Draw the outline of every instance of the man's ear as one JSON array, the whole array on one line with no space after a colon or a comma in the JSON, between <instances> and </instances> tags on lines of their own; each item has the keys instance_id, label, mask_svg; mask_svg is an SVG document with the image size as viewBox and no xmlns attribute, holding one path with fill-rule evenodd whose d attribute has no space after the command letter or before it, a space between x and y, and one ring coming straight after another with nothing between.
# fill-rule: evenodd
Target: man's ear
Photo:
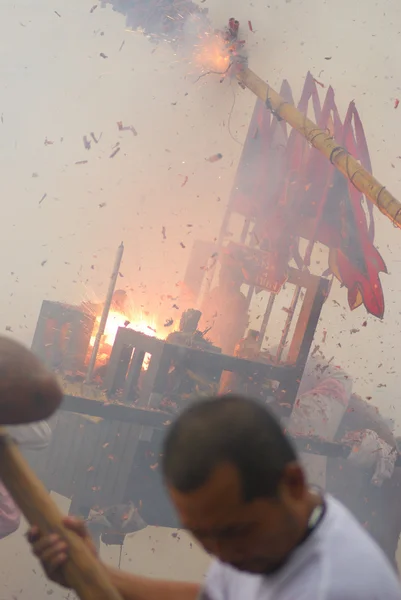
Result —
<instances>
[{"instance_id":1,"label":"man's ear","mask_svg":"<svg viewBox=\"0 0 401 600\"><path fill-rule=\"evenodd\" d=\"M305 493L305 490L307 486L306 477L303 469L299 462L294 461L294 462L289 463L285 466L280 484L280 492L282 497L294 500L300 500Z\"/></svg>"}]
</instances>

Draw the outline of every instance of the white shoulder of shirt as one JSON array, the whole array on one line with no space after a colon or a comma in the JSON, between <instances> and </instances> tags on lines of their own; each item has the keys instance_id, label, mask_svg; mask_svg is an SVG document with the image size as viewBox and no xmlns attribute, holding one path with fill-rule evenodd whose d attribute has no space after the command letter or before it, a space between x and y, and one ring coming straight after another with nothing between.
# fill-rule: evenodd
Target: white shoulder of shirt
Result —
<instances>
[{"instance_id":1,"label":"white shoulder of shirt","mask_svg":"<svg viewBox=\"0 0 401 600\"><path fill-rule=\"evenodd\" d=\"M242 573L217 561L212 564L206 578L205 586L198 600L288 600L351 600L401 600L401 589L400 584L392 568L381 550L343 505L333 498L327 497L327 511L324 521L310 537L296 552L283 570L272 576L264 576Z\"/></svg>"},{"instance_id":2,"label":"white shoulder of shirt","mask_svg":"<svg viewBox=\"0 0 401 600\"><path fill-rule=\"evenodd\" d=\"M18 445L26 449L33 450L38 450L46 448L50 444L52 437L52 431L47 421L40 421L33 424L9 426L7 428L8 432Z\"/></svg>"}]
</instances>

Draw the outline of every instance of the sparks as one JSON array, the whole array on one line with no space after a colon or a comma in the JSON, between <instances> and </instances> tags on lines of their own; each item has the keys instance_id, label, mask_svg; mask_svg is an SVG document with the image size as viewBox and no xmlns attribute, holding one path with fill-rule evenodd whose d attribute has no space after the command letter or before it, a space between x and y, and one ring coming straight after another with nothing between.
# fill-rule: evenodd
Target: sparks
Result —
<instances>
[{"instance_id":1,"label":"sparks","mask_svg":"<svg viewBox=\"0 0 401 600\"><path fill-rule=\"evenodd\" d=\"M220 74L224 74L230 66L230 53L227 45L219 34L210 34L206 33L199 39L199 43L196 45L194 55L194 63L204 72L216 72Z\"/></svg>"}]
</instances>

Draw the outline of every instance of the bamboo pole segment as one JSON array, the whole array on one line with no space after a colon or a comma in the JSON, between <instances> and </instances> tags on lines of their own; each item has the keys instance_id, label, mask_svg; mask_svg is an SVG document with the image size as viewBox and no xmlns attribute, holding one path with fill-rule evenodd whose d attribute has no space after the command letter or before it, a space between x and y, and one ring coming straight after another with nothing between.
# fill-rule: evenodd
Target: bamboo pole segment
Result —
<instances>
[{"instance_id":1,"label":"bamboo pole segment","mask_svg":"<svg viewBox=\"0 0 401 600\"><path fill-rule=\"evenodd\" d=\"M344 147L340 146L328 132L321 129L294 106L288 103L265 82L248 68L242 68L236 74L237 78L242 85L251 91L266 104L267 108L278 118L283 120L296 130L315 148L325 155L338 170L385 215L392 221L395 226L401 228L401 203L353 157L349 153Z\"/></svg>"},{"instance_id":2,"label":"bamboo pole segment","mask_svg":"<svg viewBox=\"0 0 401 600\"><path fill-rule=\"evenodd\" d=\"M16 444L9 437L6 430L0 426L0 479L4 484L28 521L32 525L37 525L43 534L57 533L65 540L68 546L68 559L63 568L66 581L74 589L81 600L122 600L122 596L112 584L104 567L91 552L82 539L64 526L62 515L41 482L27 464Z\"/></svg>"}]
</instances>

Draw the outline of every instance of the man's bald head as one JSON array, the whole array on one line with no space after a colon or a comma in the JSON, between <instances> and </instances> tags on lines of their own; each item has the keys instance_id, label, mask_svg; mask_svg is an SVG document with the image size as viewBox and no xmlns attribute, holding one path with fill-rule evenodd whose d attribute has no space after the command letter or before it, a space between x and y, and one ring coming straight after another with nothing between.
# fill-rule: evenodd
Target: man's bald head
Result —
<instances>
[{"instance_id":1,"label":"man's bald head","mask_svg":"<svg viewBox=\"0 0 401 600\"><path fill-rule=\"evenodd\" d=\"M287 465L297 460L296 452L273 414L263 405L256 401L233 395L204 399L197 402L181 414L170 427L164 444L163 461L163 472L167 485L182 493L190 493L203 486L218 466L225 463L235 467L240 476L244 500L249 501L259 497L275 497L284 471Z\"/></svg>"}]
</instances>

